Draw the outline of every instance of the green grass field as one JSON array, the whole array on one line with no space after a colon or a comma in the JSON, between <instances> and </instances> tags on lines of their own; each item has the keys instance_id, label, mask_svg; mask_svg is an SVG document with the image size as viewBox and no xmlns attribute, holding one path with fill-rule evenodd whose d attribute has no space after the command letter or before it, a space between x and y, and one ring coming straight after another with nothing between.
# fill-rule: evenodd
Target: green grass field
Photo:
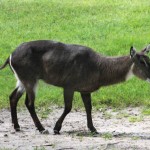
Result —
<instances>
[{"instance_id":1,"label":"green grass field","mask_svg":"<svg viewBox=\"0 0 150 150\"><path fill-rule=\"evenodd\" d=\"M88 46L94 49L94 50L103 54L111 56L128 55L129 53L130 46L133 45L139 50L146 46L150 41L150 0L90 0L92 1L84 0L43 0L0 0L0 37L1 35L0 44L0 66L15 48L21 43L27 41L43 39L50 39L68 43L80 44ZM122 84L112 86L103 88L97 91L92 94L93 100L93 105L97 108L105 106L121 107L128 106L138 106L142 105L146 106L150 106L150 85L147 83L136 78ZM63 105L63 100L62 89L50 85L50 86L40 82L36 102L36 106L45 106L47 107L53 104ZM16 80L8 66L6 70L0 71L0 108L9 107L9 102L8 97L15 86ZM74 99L74 106L79 108L83 106L79 93L76 93ZM22 97L20 105L24 104L24 97Z\"/></svg>"}]
</instances>

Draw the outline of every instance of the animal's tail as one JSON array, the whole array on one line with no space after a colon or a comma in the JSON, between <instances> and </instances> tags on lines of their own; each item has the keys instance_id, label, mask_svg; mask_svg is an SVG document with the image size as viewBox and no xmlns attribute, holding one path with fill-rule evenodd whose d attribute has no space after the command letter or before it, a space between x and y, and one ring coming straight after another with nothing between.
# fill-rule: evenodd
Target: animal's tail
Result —
<instances>
[{"instance_id":1,"label":"animal's tail","mask_svg":"<svg viewBox=\"0 0 150 150\"><path fill-rule=\"evenodd\" d=\"M4 69L9 63L9 57L8 57L4 64L0 67L0 70Z\"/></svg>"}]
</instances>

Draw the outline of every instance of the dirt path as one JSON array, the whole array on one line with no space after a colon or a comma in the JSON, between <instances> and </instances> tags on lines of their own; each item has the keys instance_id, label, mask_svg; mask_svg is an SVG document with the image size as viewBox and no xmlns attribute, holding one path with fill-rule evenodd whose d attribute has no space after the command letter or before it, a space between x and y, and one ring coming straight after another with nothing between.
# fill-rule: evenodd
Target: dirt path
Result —
<instances>
[{"instance_id":1,"label":"dirt path","mask_svg":"<svg viewBox=\"0 0 150 150\"><path fill-rule=\"evenodd\" d=\"M57 149L55 150L74 149L85 150L89 149L112 150L126 150L124 149L130 150L134 149L143 150L150 150L150 117L145 117L147 116L142 117L140 111L141 113L141 108L129 108L125 110L115 112L111 110L93 112L93 119L95 126L100 133L97 137L93 137L88 131L86 125L86 116L84 111L73 111L68 115L63 124L63 127L61 131L61 135L53 135L53 128L56 121L64 109L60 108L56 108L55 106L55 110L50 113L46 119L41 119L44 126L49 130L50 134L48 135L42 135L38 133L35 129L33 122L29 114L26 110L23 110L18 113L19 121L22 131L17 133L13 131L11 127L10 114L9 110L0 110L0 149L15 149L19 150L22 149L27 150L27 149L31 150L36 149L40 150L47 149Z\"/></svg>"}]
</instances>

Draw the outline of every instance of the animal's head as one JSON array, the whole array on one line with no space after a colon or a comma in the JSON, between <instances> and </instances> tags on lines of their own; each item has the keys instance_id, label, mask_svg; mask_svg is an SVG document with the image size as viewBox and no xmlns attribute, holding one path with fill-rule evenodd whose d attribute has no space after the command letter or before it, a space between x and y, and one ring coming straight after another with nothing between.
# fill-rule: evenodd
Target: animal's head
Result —
<instances>
[{"instance_id":1,"label":"animal's head","mask_svg":"<svg viewBox=\"0 0 150 150\"><path fill-rule=\"evenodd\" d=\"M150 44L142 50L140 51L142 52L136 52L136 49L133 47L130 48L130 54L131 58L133 61L134 65L133 69L133 73L140 78L144 80L148 80L146 81L150 82L150 58L146 55L149 53L150 49Z\"/></svg>"}]
</instances>

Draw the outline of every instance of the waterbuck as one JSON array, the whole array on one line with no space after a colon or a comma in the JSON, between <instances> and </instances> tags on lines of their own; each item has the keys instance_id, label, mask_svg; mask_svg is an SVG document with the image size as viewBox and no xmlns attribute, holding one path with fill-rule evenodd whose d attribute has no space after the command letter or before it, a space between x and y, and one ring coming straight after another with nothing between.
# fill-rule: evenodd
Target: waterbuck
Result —
<instances>
[{"instance_id":1,"label":"waterbuck","mask_svg":"<svg viewBox=\"0 0 150 150\"><path fill-rule=\"evenodd\" d=\"M64 88L63 89L64 99L64 110L62 114L56 123L54 129L54 133L58 134L61 129L62 123L67 114L71 111L72 106L73 96L75 91L80 92L83 102L85 106L87 117L87 125L90 131L97 134L97 131L93 124L92 119L91 112L92 108L91 101L91 93L95 91L101 87L110 85L126 81L132 74L144 80L150 81L150 59L146 54L150 48L150 44L140 52L136 52L135 48L133 47L130 48L130 55L126 56L116 57L106 57L93 51L91 48L79 45L67 44L62 43L48 40L40 40L36 41L27 42L22 44L13 52L0 69L3 69L8 63L14 73L17 80L16 87L10 96L10 103L12 122L16 131L20 130L17 117L17 104L21 96L26 92L25 104L30 113L36 127L42 133L47 133L47 132L40 122L36 114L34 105L35 95L37 84L40 79L44 81L49 84Z\"/></svg>"}]
</instances>

